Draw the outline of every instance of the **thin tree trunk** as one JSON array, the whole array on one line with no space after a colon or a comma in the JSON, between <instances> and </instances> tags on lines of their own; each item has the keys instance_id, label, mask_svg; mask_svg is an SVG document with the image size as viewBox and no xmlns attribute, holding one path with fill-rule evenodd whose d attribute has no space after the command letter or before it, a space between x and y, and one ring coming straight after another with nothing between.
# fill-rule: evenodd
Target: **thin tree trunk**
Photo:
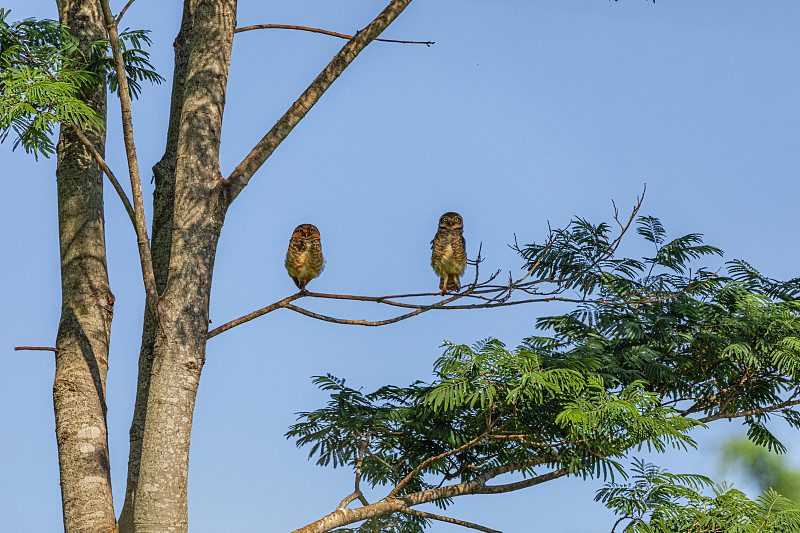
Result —
<instances>
[{"instance_id":1,"label":"thin tree trunk","mask_svg":"<svg viewBox=\"0 0 800 533\"><path fill-rule=\"evenodd\" d=\"M159 302L141 447L139 469L133 501L134 530L138 533L159 532L185 532L188 528L187 494L189 445L194 405L205 354L209 301L216 248L227 205L220 193L224 190L218 159L223 110L236 15L236 0L188 0L183 17L190 17L185 68L180 65L184 58L176 56L176 71L186 72L175 86L183 85L182 97L173 98L173 118L178 118L172 215L154 221L155 225L171 224L171 237L160 246L169 247L168 278ZM164 260L161 249L154 254L156 262ZM166 156L166 174L170 175L169 152ZM154 236L165 228L154 226ZM176 54L183 45L178 43Z\"/></svg>"},{"instance_id":2,"label":"thin tree trunk","mask_svg":"<svg viewBox=\"0 0 800 533\"><path fill-rule=\"evenodd\" d=\"M62 127L58 146L57 186L62 287L62 309L56 342L56 367L53 391L65 532L113 532L115 523L110 476L105 395L109 342L114 298L109 288L104 237L103 174L69 127ZM99 4L77 0L58 0L60 21L68 26L83 48L91 40L104 38L105 30ZM85 97L85 102L102 116L106 116L106 87L102 84ZM105 132L87 131L86 134L100 153L104 154Z\"/></svg>"},{"instance_id":3,"label":"thin tree trunk","mask_svg":"<svg viewBox=\"0 0 800 533\"><path fill-rule=\"evenodd\" d=\"M183 107L185 82L194 18L194 3L186 1L184 5L183 18L180 31L174 42L175 62L173 75L172 100L165 152L161 159L153 168L155 182L152 237L151 246L154 274L158 293L162 295L166 287L171 250L174 206L175 176L179 124ZM130 443L126 494L118 525L120 533L132 533L134 502L138 482L150 384L157 325L150 301L145 308L142 342L140 351L137 393L130 433Z\"/></svg>"},{"instance_id":4,"label":"thin tree trunk","mask_svg":"<svg viewBox=\"0 0 800 533\"><path fill-rule=\"evenodd\" d=\"M227 208L255 171L361 50L398 16L411 0L393 0L381 15L347 44L288 113L290 126L284 126L284 119L267 136L267 147L258 146L247 160L247 171L227 181L222 179L218 159L225 95L236 16L236 0L185 0L182 26L175 43L175 64L167 146L163 158L153 167L155 181L152 257L159 298L157 316L148 304L145 315L136 403L131 430L128 484L119 526L120 533L183 532L188 530L187 495L189 446L194 404L205 352L211 284L217 244Z\"/></svg>"}]
</instances>

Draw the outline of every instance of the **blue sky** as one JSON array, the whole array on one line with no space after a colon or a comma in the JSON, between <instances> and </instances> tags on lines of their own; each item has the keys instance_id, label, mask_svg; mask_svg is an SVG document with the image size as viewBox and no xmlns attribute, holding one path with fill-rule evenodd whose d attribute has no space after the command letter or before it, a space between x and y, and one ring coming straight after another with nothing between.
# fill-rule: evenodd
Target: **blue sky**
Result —
<instances>
[{"instance_id":1,"label":"blue sky","mask_svg":"<svg viewBox=\"0 0 800 533\"><path fill-rule=\"evenodd\" d=\"M374 43L362 53L256 175L227 215L216 264L210 316L216 326L295 292L282 263L293 227L310 221L320 228L328 267L309 287L315 291L374 295L434 290L438 282L429 265L429 246L439 215L452 209L463 214L470 257L483 242L484 271L521 269L507 243L539 241L577 214L595 221L610 220L613 199L624 213L648 184L642 214L659 216L672 236L698 231L727 255L708 264L714 269L730 259L745 258L772 278L798 276L800 228L795 217L800 179L800 36L800 2L648 1L418 0L382 35L387 38L436 41L435 47ZM210 340L195 413L189 484L191 532L243 530L291 531L331 511L352 488L351 472L318 468L282 436L298 412L318 408L326 398L312 386L309 377L330 372L366 389L429 378L443 340L468 344L492 335L513 346L532 332L535 319L566 308L542 304L490 311L429 313L389 327L371 328L326 324L282 309ZM7 144L0 146L5 190L0 200L3 257L0 274L7 281L0 309L0 403L0 516L7 531L58 531L61 517L52 399L53 356L47 352L13 352L15 345L54 345L60 305L54 159L38 161ZM221 153L223 175L229 173L345 42L331 37L283 30L260 30L237 35L234 46ZM122 504L144 299L134 234L117 197L107 188L106 213L110 281L116 298L108 386L112 472L117 506ZM591 498L599 483L564 479L514 494L464 498L446 514L505 531L609 532L614 520ZM352 33L370 22L387 0L261 2L240 1L239 26L279 22ZM172 43L179 25L180 3L136 0L121 25L153 30L152 61L165 78L172 73ZM143 98L134 103L134 125L141 168L147 172L163 153L170 86L145 87ZM741 431L737 423L698 432L700 451L656 458L676 472L697 471L715 475L714 452L719 440ZM126 176L117 100L110 100L107 160L118 176ZM302 302L308 308L347 318L386 317L388 310L343 302ZM55 3L41 0L5 0L12 18L57 18ZM631 254L642 250L634 237L624 246ZM148 221L152 189L144 178ZM440 523L431 532L453 531L455 527ZM787 440L791 458L799 451Z\"/></svg>"}]
</instances>

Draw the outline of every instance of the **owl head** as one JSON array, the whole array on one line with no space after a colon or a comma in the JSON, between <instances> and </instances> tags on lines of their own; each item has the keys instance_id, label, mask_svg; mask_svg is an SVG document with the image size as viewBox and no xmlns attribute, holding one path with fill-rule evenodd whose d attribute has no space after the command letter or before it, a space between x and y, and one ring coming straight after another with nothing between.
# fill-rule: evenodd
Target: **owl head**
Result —
<instances>
[{"instance_id":1,"label":"owl head","mask_svg":"<svg viewBox=\"0 0 800 533\"><path fill-rule=\"evenodd\" d=\"M295 238L306 240L311 240L320 239L319 231L314 225L310 224L302 224L296 227L292 235L293 240Z\"/></svg>"},{"instance_id":2,"label":"owl head","mask_svg":"<svg viewBox=\"0 0 800 533\"><path fill-rule=\"evenodd\" d=\"M463 219L458 213L454 212L448 212L440 217L439 222L439 229L458 230L463 229Z\"/></svg>"}]
</instances>

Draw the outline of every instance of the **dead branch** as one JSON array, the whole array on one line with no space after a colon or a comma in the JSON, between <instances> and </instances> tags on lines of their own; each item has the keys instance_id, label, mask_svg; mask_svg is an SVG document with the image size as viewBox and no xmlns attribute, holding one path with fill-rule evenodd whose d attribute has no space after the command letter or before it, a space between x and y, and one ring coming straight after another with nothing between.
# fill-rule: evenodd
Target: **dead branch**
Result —
<instances>
[{"instance_id":1,"label":"dead branch","mask_svg":"<svg viewBox=\"0 0 800 533\"><path fill-rule=\"evenodd\" d=\"M360 483L362 472L363 459L369 442L369 437L367 436L360 440L358 445L359 453L356 468L354 487L354 491L340 502L341 503L337 506L337 510L345 509L349 504L356 499L360 499L365 505L368 505L360 489Z\"/></svg>"},{"instance_id":2,"label":"dead branch","mask_svg":"<svg viewBox=\"0 0 800 533\"><path fill-rule=\"evenodd\" d=\"M121 104L123 135L128 163L130 176L135 217L134 223L137 236L142 273L146 292L153 303L153 308L157 310L158 293L155 281L144 210L140 176L133 134L130 92L120 44L117 23L111 11L108 0L100 0L107 31L113 54L118 85L118 92Z\"/></svg>"},{"instance_id":3,"label":"dead branch","mask_svg":"<svg viewBox=\"0 0 800 533\"><path fill-rule=\"evenodd\" d=\"M137 229L135 212L123 188L113 173L108 166L106 162L91 142L77 125L72 124L72 129L86 149L91 155L107 177L118 195L133 225L134 231L138 230Z\"/></svg>"},{"instance_id":4,"label":"dead branch","mask_svg":"<svg viewBox=\"0 0 800 533\"><path fill-rule=\"evenodd\" d=\"M353 39L352 35L343 34L317 28L293 25L271 24L263 24L259 25L254 25L238 28L233 31L236 33L259 29L285 29L305 31L327 35L345 39ZM432 41L419 41L397 40L376 38L375 41L395 43L406 44L423 44L429 47L436 43Z\"/></svg>"},{"instance_id":5,"label":"dead branch","mask_svg":"<svg viewBox=\"0 0 800 533\"><path fill-rule=\"evenodd\" d=\"M739 412L723 412L708 416L697 420L698 422L705 423L724 418L730 419L751 416L773 411L800 404L800 400L787 400L787 401L762 408ZM791 397L796 397L797 393Z\"/></svg>"},{"instance_id":6,"label":"dead branch","mask_svg":"<svg viewBox=\"0 0 800 533\"><path fill-rule=\"evenodd\" d=\"M495 530L487 527L453 518L443 516L417 510L408 508L404 509L399 509L401 513L444 522L462 526L467 528L474 529L488 533L502 533L501 531Z\"/></svg>"},{"instance_id":7,"label":"dead branch","mask_svg":"<svg viewBox=\"0 0 800 533\"><path fill-rule=\"evenodd\" d=\"M392 0L386 8L366 27L349 40L304 92L270 130L252 149L225 181L229 193L227 197L230 204L244 188L254 174L308 112L319 100L324 93L366 46L381 34L402 12L410 4L411 0Z\"/></svg>"},{"instance_id":8,"label":"dead branch","mask_svg":"<svg viewBox=\"0 0 800 533\"><path fill-rule=\"evenodd\" d=\"M234 327L254 319L277 309L284 307L290 302L304 296L304 293L300 292L253 312L222 325L208 332L207 337L209 339Z\"/></svg>"},{"instance_id":9,"label":"dead branch","mask_svg":"<svg viewBox=\"0 0 800 533\"><path fill-rule=\"evenodd\" d=\"M120 12L118 16L117 15L116 20L117 26L125 13L135 0L129 0Z\"/></svg>"},{"instance_id":10,"label":"dead branch","mask_svg":"<svg viewBox=\"0 0 800 533\"><path fill-rule=\"evenodd\" d=\"M414 506L435 501L471 494L507 492L519 488L533 486L567 475L569 469L563 468L524 480L518 483L495 486L485 486L486 481L502 474L514 472L538 465L558 463L561 458L557 456L545 456L525 460L488 469L470 481L425 490L395 497L389 496L375 503L352 509L337 509L323 518L296 530L292 533L322 533L345 525L396 512L404 512Z\"/></svg>"},{"instance_id":11,"label":"dead branch","mask_svg":"<svg viewBox=\"0 0 800 533\"><path fill-rule=\"evenodd\" d=\"M15 352L16 351L24 350L45 351L50 351L58 353L56 352L60 351L57 348L47 347L21 346L14 347Z\"/></svg>"},{"instance_id":12,"label":"dead branch","mask_svg":"<svg viewBox=\"0 0 800 533\"><path fill-rule=\"evenodd\" d=\"M136 231L137 229L134 210L130 203L124 190L92 142L86 136L78 124L72 122L68 124L86 149L103 171L107 177L120 198ZM35 55L27 55L28 58L39 65L51 81L57 81L58 79L45 64L40 61ZM11 34L12 39L22 46L23 42ZM134 1L130 0L129 5Z\"/></svg>"},{"instance_id":13,"label":"dead branch","mask_svg":"<svg viewBox=\"0 0 800 533\"><path fill-rule=\"evenodd\" d=\"M302 291L215 328L207 334L209 339L234 327L278 309L284 308L315 319L339 324L369 326L381 326L395 323L432 310L484 309L534 303L557 301L572 303L589 303L625 306L665 301L697 287L701 282L689 285L682 290L665 296L649 290L645 285L635 297L604 298L600 297L591 298L585 292L575 297L565 296L567 279L563 277L548 277L532 280L527 278L537 269L543 255L552 247L555 240L561 233L552 230L536 262L518 281L510 277L508 283L502 285L493 283L501 271L494 272L485 281L480 281L480 265L484 260L480 243L477 258L468 262L475 267L475 275L472 283L459 292L434 303L412 303L408 299L441 296L439 292L398 294L375 296L317 293ZM302 297L370 302L411 310L406 313L383 320L348 319L320 314L290 303ZM609 243L609 248L577 275L584 275L613 255L630 227L643 202L643 194L637 202L627 220L620 220L615 207L615 218L621 233ZM470 299L476 303L454 303L463 298ZM515 293L522 293L528 296L518 299L512 299ZM520 251L515 239L514 249ZM539 286L550 286L549 290Z\"/></svg>"}]
</instances>

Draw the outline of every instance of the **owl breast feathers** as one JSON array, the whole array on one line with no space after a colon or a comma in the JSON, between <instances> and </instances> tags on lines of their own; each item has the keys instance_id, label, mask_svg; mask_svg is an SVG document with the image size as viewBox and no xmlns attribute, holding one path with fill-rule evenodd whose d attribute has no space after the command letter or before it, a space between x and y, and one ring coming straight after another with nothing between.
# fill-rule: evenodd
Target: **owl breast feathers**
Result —
<instances>
[{"instance_id":1,"label":"owl breast feathers","mask_svg":"<svg viewBox=\"0 0 800 533\"><path fill-rule=\"evenodd\" d=\"M303 291L310 280L320 275L324 267L324 259L322 253L320 234L317 228L310 224L302 224L295 229L290 240L286 256L285 266L288 273L298 288Z\"/></svg>"},{"instance_id":2,"label":"owl breast feathers","mask_svg":"<svg viewBox=\"0 0 800 533\"><path fill-rule=\"evenodd\" d=\"M458 213L448 212L440 217L437 233L432 241L432 251L431 264L436 274L440 276L440 283L439 287L442 293L449 291L456 291L460 290L459 276L463 274L467 265L466 244L463 235L463 219Z\"/></svg>"}]
</instances>

